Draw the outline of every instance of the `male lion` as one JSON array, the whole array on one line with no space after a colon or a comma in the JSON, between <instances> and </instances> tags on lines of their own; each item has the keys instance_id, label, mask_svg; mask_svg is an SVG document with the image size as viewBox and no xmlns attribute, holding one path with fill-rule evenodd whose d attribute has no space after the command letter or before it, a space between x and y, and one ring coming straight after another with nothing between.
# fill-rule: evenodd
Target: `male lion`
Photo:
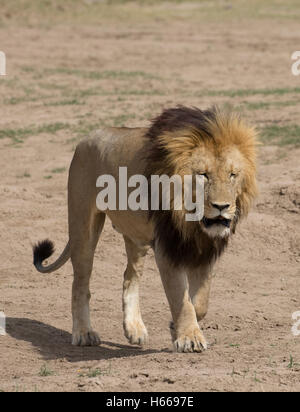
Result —
<instances>
[{"instance_id":1,"label":"male lion","mask_svg":"<svg viewBox=\"0 0 300 412\"><path fill-rule=\"evenodd\" d=\"M68 191L69 199L69 241L64 251L57 261L46 268L41 263L51 256L54 250L53 243L47 240L34 246L34 265L40 273L49 273L57 270L71 258L74 270L72 305L73 321L73 345L84 346L99 345L100 339L91 327L89 309L90 292L89 285L93 264L94 253L107 215L116 229L123 234L129 263L125 272L123 300L125 334L131 344L143 345L147 339L147 331L142 319L139 304L139 284L147 251L152 247L172 313L171 333L175 349L179 352L199 352L208 347L198 323L207 313L213 265L224 250L241 217L246 216L257 192L256 177L256 129L246 125L236 114L222 111L215 107L205 111L179 106L165 111L154 120L150 128L106 128L98 131L78 145L70 169ZM97 177L104 175L113 175L118 183L119 166L128 167L128 176L138 175L168 175L203 175L205 180L205 211L203 221L187 222L185 218L185 210L173 210L139 211L123 210L100 212L96 206L97 189L96 185Z\"/></svg>"}]
</instances>

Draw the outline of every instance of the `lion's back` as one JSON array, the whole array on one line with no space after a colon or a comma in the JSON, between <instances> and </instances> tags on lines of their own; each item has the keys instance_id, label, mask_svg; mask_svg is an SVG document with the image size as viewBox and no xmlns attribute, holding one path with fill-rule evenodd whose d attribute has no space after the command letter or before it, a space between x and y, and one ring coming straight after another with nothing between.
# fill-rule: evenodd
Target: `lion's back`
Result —
<instances>
[{"instance_id":1,"label":"lion's back","mask_svg":"<svg viewBox=\"0 0 300 412\"><path fill-rule=\"evenodd\" d=\"M90 159L96 157L97 166L101 169L98 174L110 174L115 175L119 172L119 167L127 167L129 175L143 173L145 168L144 161L144 153L146 140L145 135L146 129L142 128L127 128L102 128L94 131L85 139L80 142L77 148L82 154Z\"/></svg>"}]
</instances>

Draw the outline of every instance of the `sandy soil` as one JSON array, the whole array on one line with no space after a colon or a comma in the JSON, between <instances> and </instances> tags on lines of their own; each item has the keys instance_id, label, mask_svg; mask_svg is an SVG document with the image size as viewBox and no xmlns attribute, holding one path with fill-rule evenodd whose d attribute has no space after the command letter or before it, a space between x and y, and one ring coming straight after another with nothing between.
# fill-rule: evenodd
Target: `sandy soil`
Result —
<instances>
[{"instance_id":1,"label":"sandy soil","mask_svg":"<svg viewBox=\"0 0 300 412\"><path fill-rule=\"evenodd\" d=\"M204 354L173 354L168 327L170 313L152 254L148 257L142 287L143 315L151 340L144 349L129 346L122 331L122 275L127 261L121 236L107 223L97 250L92 285L92 318L95 327L104 342L100 348L75 348L70 345L71 318L70 307L72 269L69 263L57 273L47 276L38 275L32 265L31 244L48 236L56 242L57 252L62 250L67 240L67 172L76 143L92 129L104 124L133 126L144 125L164 107L180 103L205 107L213 103L227 103L240 107L246 117L264 131L275 125L279 136L299 124L300 77L291 76L291 53L299 47L299 23L289 8L283 10L263 4L261 14L228 16L233 6L227 1L218 16L209 12L204 19L201 9L210 8L209 2L177 4L170 12L170 4L141 10L132 5L128 6L129 21L119 16L99 17L99 24L85 20L79 24L71 21L66 24L41 22L36 14L32 20L20 25L9 13L0 28L0 47L7 55L7 76L0 79L0 198L0 294L0 308L7 316L7 336L0 336L0 391L300 391L300 338L292 335L292 313L299 311L300 183L299 147L282 144L261 145L259 159L260 197L248 220L241 225L228 250L216 268L209 313L201 325L211 345Z\"/></svg>"}]
</instances>

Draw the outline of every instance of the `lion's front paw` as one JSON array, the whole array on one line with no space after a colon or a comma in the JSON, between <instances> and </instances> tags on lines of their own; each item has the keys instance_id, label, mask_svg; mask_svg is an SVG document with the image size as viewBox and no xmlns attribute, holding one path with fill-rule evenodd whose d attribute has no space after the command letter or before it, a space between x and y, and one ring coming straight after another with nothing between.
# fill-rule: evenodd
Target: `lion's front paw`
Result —
<instances>
[{"instance_id":1,"label":"lion's front paw","mask_svg":"<svg viewBox=\"0 0 300 412\"><path fill-rule=\"evenodd\" d=\"M192 332L180 335L174 342L174 346L176 351L179 352L189 353L194 352L202 352L207 349L207 343L205 338L199 328L195 328Z\"/></svg>"},{"instance_id":2,"label":"lion's front paw","mask_svg":"<svg viewBox=\"0 0 300 412\"><path fill-rule=\"evenodd\" d=\"M97 333L91 330L90 331L84 332L74 332L73 334L72 341L72 345L84 347L85 346L99 346L101 342L100 338Z\"/></svg>"},{"instance_id":3,"label":"lion's front paw","mask_svg":"<svg viewBox=\"0 0 300 412\"><path fill-rule=\"evenodd\" d=\"M124 332L126 337L132 345L139 345L141 346L145 344L148 340L148 333L146 328L143 322L141 321L135 321L131 322L124 322Z\"/></svg>"}]
</instances>

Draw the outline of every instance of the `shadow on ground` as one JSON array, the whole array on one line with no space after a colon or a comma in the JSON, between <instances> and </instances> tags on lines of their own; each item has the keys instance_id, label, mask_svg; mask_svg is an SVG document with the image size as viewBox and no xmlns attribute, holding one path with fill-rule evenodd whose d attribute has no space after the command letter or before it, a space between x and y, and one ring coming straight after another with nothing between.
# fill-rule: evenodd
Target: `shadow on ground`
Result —
<instances>
[{"instance_id":1,"label":"shadow on ground","mask_svg":"<svg viewBox=\"0 0 300 412\"><path fill-rule=\"evenodd\" d=\"M133 357L170 351L168 349L158 350L143 350L138 347L124 345L112 342L103 341L100 347L75 347L71 345L71 334L44 323L24 318L7 318L7 334L17 340L22 341L26 341L32 344L38 350L45 360L66 359L70 362L76 362L120 358Z\"/></svg>"}]
</instances>

